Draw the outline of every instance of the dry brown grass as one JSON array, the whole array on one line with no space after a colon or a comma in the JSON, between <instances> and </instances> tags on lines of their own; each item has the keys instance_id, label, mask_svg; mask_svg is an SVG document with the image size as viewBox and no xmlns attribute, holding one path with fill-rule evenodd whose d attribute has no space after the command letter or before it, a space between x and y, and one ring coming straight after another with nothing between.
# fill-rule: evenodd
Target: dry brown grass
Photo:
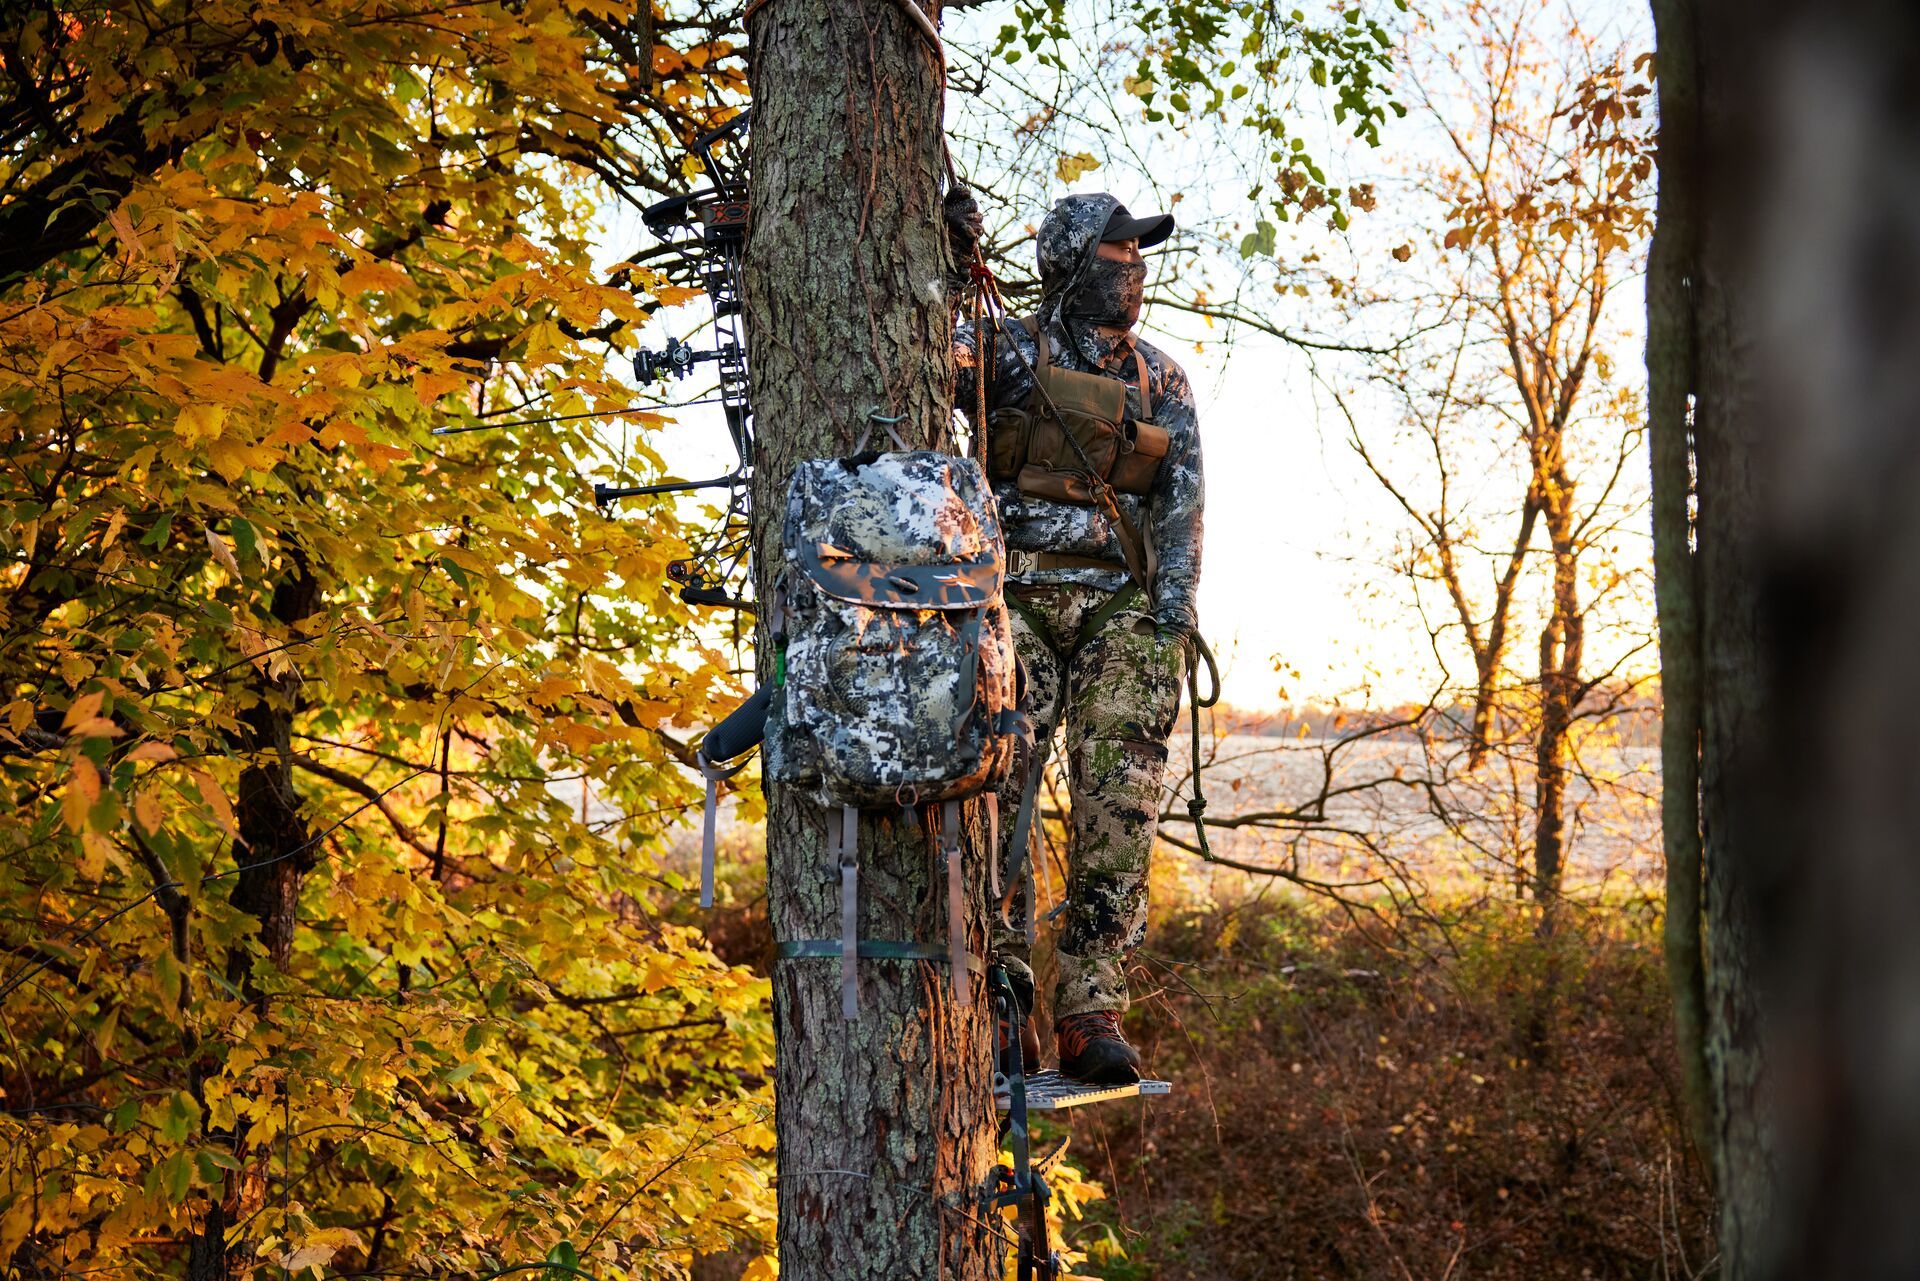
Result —
<instances>
[{"instance_id":1,"label":"dry brown grass","mask_svg":"<svg viewBox=\"0 0 1920 1281\"><path fill-rule=\"evenodd\" d=\"M1712 1265L1710 1197L1681 1119L1654 915L1647 907L1587 910L1550 946L1535 941L1525 912L1484 906L1456 930L1454 949L1381 952L1325 908L1252 902L1224 911L1175 913L1154 929L1135 990L1158 988L1129 1018L1154 1070L1179 1082L1172 1099L1090 1112L1073 1136L1077 1162L1108 1187L1111 1199L1078 1234L1083 1245L1121 1241L1129 1257L1096 1268L1108 1281L1362 1278L1390 1280L1703 1277Z\"/></svg>"}]
</instances>

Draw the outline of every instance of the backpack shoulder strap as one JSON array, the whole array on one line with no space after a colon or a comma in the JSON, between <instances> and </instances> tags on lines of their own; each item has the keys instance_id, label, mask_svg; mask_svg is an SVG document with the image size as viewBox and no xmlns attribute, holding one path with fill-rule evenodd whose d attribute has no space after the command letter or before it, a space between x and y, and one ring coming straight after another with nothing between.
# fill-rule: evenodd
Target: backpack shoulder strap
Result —
<instances>
[{"instance_id":1,"label":"backpack shoulder strap","mask_svg":"<svg viewBox=\"0 0 1920 1281\"><path fill-rule=\"evenodd\" d=\"M1020 323L1034 340L1036 344L1036 369L1041 370L1048 369L1050 362L1050 354L1045 334L1038 321L1037 316L1020 317Z\"/></svg>"},{"instance_id":2,"label":"backpack shoulder strap","mask_svg":"<svg viewBox=\"0 0 1920 1281\"><path fill-rule=\"evenodd\" d=\"M1135 364L1141 414L1149 420L1154 416L1149 389L1149 373L1147 363L1136 341L1133 351L1133 356Z\"/></svg>"}]
</instances>

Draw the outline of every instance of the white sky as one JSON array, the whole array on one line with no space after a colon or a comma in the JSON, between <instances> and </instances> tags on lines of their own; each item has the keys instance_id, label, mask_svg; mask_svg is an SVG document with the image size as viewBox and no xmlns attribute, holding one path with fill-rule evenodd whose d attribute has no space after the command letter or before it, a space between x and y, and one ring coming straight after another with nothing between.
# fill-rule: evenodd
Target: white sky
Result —
<instances>
[{"instance_id":1,"label":"white sky","mask_svg":"<svg viewBox=\"0 0 1920 1281\"><path fill-rule=\"evenodd\" d=\"M1369 560L1402 519L1385 495L1360 470L1302 352L1268 335L1242 332L1228 345L1192 317L1148 312L1143 328L1187 367L1198 400L1207 480L1207 538L1199 603L1202 627L1223 663L1226 699L1249 710L1311 700L1383 704L1425 697L1436 676L1427 636L1392 598L1370 598L1366 585L1381 578ZM1430 151L1436 141L1417 111L1385 132L1380 150L1346 149L1324 121L1307 135L1318 156L1343 157L1344 181L1373 179L1382 183L1382 210L1358 217L1352 236L1338 239L1291 224L1281 227L1279 255L1293 261L1309 250L1351 253L1360 264L1424 229L1410 226L1393 208L1395 176ZM1092 140L1110 162L1074 183L1073 190L1112 190L1138 214L1163 207L1174 189L1184 193L1175 214L1232 217L1247 193L1240 178L1210 178L1218 140L1180 139L1145 164L1121 160L1148 130ZM654 440L678 475L692 477L723 473L731 463L716 409L685 410L679 424ZM1644 11L1630 3L1581 4L1583 18L1637 48L1651 47ZM1019 198L1030 210L988 209L989 222L1034 222L1066 185L1025 182ZM949 14L955 44L974 43L1005 20L995 6ZM634 215L609 215L604 257L611 262L648 240ZM995 125L992 95L952 103L953 132ZM1313 300L1290 300L1273 318L1292 328L1317 327ZM1638 360L1637 327L1626 319L1616 353L1622 368ZM702 314L697 306L665 321L677 333L686 333ZM672 388L683 396L704 392L711 379L698 376ZM1631 313L1639 292L1623 291L1621 311ZM1005 92L1030 89L1008 78ZM1196 351L1194 338L1213 338Z\"/></svg>"}]
</instances>

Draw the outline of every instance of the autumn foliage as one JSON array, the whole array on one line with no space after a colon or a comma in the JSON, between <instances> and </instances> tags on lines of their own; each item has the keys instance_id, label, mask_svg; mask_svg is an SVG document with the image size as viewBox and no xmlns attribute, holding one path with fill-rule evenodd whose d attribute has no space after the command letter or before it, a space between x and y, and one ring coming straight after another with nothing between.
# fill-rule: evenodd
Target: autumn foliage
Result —
<instances>
[{"instance_id":1,"label":"autumn foliage","mask_svg":"<svg viewBox=\"0 0 1920 1281\"><path fill-rule=\"evenodd\" d=\"M726 660L693 638L662 569L685 546L670 514L631 524L594 511L586 482L654 468L643 444L611 451L603 415L632 403L605 360L670 287L641 268L596 275L587 230L596 207L675 186L680 142L736 108L742 70L703 14L667 21L606 0L439 3L435 0L85 0L15 12L0 35L7 88L0 118L0 766L0 1270L10 1275L243 1275L267 1267L478 1275L551 1258L671 1275L699 1252L758 1247L771 1213L764 983L656 917L658 835L690 800L678 733L735 691ZM430 429L486 423L502 429L438 437Z\"/></svg>"}]
</instances>

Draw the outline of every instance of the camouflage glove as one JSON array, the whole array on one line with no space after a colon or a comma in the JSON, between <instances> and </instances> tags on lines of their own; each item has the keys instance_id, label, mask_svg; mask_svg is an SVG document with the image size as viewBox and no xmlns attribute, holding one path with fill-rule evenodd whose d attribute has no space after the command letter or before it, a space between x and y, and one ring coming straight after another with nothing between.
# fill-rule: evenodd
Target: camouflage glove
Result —
<instances>
[{"instance_id":1,"label":"camouflage glove","mask_svg":"<svg viewBox=\"0 0 1920 1281\"><path fill-rule=\"evenodd\" d=\"M1179 606L1160 606L1153 611L1153 617L1160 636L1178 639L1185 648L1191 651L1194 636L1197 632L1197 617L1191 607Z\"/></svg>"},{"instance_id":2,"label":"camouflage glove","mask_svg":"<svg viewBox=\"0 0 1920 1281\"><path fill-rule=\"evenodd\" d=\"M957 268L963 268L973 261L984 226L984 220L977 201L969 188L956 184L949 189L943 201L943 214L953 261Z\"/></svg>"}]
</instances>

